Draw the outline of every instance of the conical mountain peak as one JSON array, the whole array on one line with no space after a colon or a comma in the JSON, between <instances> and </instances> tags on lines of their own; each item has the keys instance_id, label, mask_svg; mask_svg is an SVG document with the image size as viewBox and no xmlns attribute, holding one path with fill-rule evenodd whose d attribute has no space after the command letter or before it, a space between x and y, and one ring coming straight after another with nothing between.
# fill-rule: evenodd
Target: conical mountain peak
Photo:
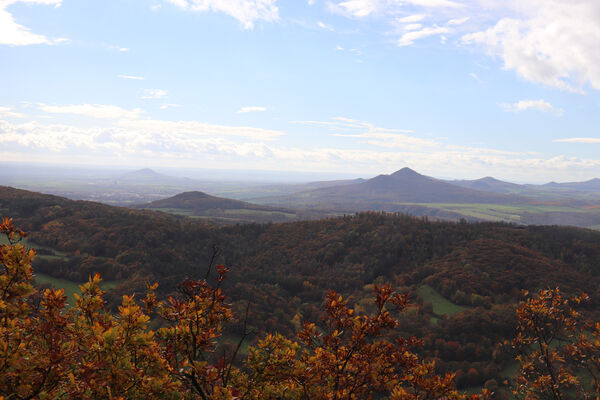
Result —
<instances>
[{"instance_id":1,"label":"conical mountain peak","mask_svg":"<svg viewBox=\"0 0 600 400\"><path fill-rule=\"evenodd\" d=\"M408 167L405 167L391 174L390 176L397 177L411 177L424 176Z\"/></svg>"}]
</instances>

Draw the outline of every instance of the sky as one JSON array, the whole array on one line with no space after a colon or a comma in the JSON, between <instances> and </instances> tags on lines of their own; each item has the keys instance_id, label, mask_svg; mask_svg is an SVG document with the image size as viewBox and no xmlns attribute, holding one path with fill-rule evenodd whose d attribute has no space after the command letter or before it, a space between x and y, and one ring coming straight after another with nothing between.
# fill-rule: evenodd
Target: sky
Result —
<instances>
[{"instance_id":1,"label":"sky","mask_svg":"<svg viewBox=\"0 0 600 400\"><path fill-rule=\"evenodd\" d=\"M108 166L205 168L266 171L306 171L367 177L409 167L432 177L472 179L488 176L518 182L576 181L600 177L600 2L596 0L21 0L0 0L0 161L9 162Z\"/></svg>"}]
</instances>

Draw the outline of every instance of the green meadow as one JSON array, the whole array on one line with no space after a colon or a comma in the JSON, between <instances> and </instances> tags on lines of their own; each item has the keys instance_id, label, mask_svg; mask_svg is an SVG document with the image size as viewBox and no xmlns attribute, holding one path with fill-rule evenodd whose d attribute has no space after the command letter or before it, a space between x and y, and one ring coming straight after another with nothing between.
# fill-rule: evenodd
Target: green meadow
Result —
<instances>
[{"instance_id":1,"label":"green meadow","mask_svg":"<svg viewBox=\"0 0 600 400\"><path fill-rule=\"evenodd\" d=\"M433 311L436 316L439 316L444 314L450 316L458 313L467 308L456 304L451 302L445 298L429 285L422 285L416 290L423 299L424 302L432 305ZM437 322L438 318L434 317L431 322Z\"/></svg>"},{"instance_id":2,"label":"green meadow","mask_svg":"<svg viewBox=\"0 0 600 400\"><path fill-rule=\"evenodd\" d=\"M85 282L75 282L63 279L52 277L48 275L39 273L34 273L34 282L39 285L47 284L55 288L60 289L64 289L67 297L67 303L71 306L75 304L75 300L74 293L80 294L80 290L79 286ZM101 284L101 288L106 291L115 288L121 281L103 281Z\"/></svg>"}]
</instances>

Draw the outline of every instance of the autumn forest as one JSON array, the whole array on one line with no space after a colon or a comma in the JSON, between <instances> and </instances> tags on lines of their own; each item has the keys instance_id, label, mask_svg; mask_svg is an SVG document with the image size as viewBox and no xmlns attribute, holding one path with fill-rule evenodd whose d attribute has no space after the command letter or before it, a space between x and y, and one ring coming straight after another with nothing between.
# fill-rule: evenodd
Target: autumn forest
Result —
<instances>
[{"instance_id":1,"label":"autumn forest","mask_svg":"<svg viewBox=\"0 0 600 400\"><path fill-rule=\"evenodd\" d=\"M0 188L0 211L13 219L3 221L2 269L2 353L0 394L6 398L244 398L320 399L373 398L408 399L482 397L568 398L596 393L600 348L594 338L600 331L598 266L600 259L600 233L580 228L548 226L519 226L502 223L439 222L400 214L367 212L313 221L222 226L160 212L122 208L7 188ZM61 291L59 282L78 282L82 287L73 294Z\"/></svg>"}]
</instances>

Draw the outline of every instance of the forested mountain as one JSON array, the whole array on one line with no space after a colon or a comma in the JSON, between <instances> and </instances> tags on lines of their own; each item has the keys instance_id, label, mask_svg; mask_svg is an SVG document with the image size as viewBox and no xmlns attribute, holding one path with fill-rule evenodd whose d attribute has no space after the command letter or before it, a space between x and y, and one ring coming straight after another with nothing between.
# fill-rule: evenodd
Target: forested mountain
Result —
<instances>
[{"instance_id":1,"label":"forested mountain","mask_svg":"<svg viewBox=\"0 0 600 400\"><path fill-rule=\"evenodd\" d=\"M326 216L325 214L312 213L254 204L242 201L213 196L197 191L191 191L178 194L172 197L155 201L134 207L137 208L152 209L182 215L207 218L217 222L233 223L240 222L283 222L301 219L313 219Z\"/></svg>"},{"instance_id":2,"label":"forested mountain","mask_svg":"<svg viewBox=\"0 0 600 400\"><path fill-rule=\"evenodd\" d=\"M400 211L399 204L404 203L480 203L507 204L525 202L525 199L513 196L470 189L451 184L443 181L422 175L409 168L404 168L390 175L380 175L366 181L348 185L328 187L302 192L287 196L263 199L263 203L272 204L287 205L291 207L303 207L326 208L357 211L364 210Z\"/></svg>"},{"instance_id":3,"label":"forested mountain","mask_svg":"<svg viewBox=\"0 0 600 400\"><path fill-rule=\"evenodd\" d=\"M247 202L219 197L209 195L205 193L196 191L182 193L166 199L158 200L139 206L143 208L172 208L183 209L201 212L217 209L227 210L230 209L244 209L262 211L274 211L285 212L285 209L271 207L251 204Z\"/></svg>"},{"instance_id":4,"label":"forested mountain","mask_svg":"<svg viewBox=\"0 0 600 400\"><path fill-rule=\"evenodd\" d=\"M373 283L389 283L407 292L422 307L404 315L402 328L406 333L425 338L424 356L440 358L440 369L462 371L457 383L462 387L480 385L492 377L498 379L509 366L508 357L497 355L494 345L511 336L514 330L514 305L521 297L522 291L557 286L572 294L585 290L595 302L588 304L588 312L597 314L600 296L600 232L568 227L542 226L518 226L499 223L467 223L433 222L415 217L370 212L330 219L279 224L250 224L222 227L157 212L114 207L86 201L76 201L9 188L0 188L0 213L14 217L20 226L30 233L30 245L41 249L35 270L53 276L81 282L91 273L100 272L107 280L120 280L121 285L109 292L109 299L118 303L121 294L144 290L146 282L158 281L160 294L170 293L184 276L203 276L214 245L223 248L217 261L233 268L224 288L239 315L243 315L249 298L251 302L249 319L257 331L293 332L303 320L318 320L319 306L327 289L339 290L361 309L368 308Z\"/></svg>"}]
</instances>

